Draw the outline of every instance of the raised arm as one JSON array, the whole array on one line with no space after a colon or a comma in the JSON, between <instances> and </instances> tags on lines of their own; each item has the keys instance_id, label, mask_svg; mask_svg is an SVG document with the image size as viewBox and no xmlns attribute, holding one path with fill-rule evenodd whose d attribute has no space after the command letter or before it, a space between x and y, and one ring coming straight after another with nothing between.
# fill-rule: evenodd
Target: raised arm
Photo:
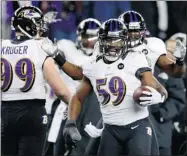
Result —
<instances>
[{"instance_id":1,"label":"raised arm","mask_svg":"<svg viewBox=\"0 0 187 156\"><path fill-rule=\"evenodd\" d=\"M52 57L55 61L67 75L71 77L72 79L77 80L81 80L83 78L82 69L80 67L73 64L67 61L66 60L65 56L64 56L63 52L58 49L57 44L53 44L52 41L47 38L45 38L42 43L41 46L41 47L48 55Z\"/></svg>"},{"instance_id":2,"label":"raised arm","mask_svg":"<svg viewBox=\"0 0 187 156\"><path fill-rule=\"evenodd\" d=\"M184 58L185 58L186 53L186 49L185 44L184 46L180 40L168 40L166 43L168 53L165 55L160 56L157 62L158 67L160 67L164 72L173 77L180 77L184 74L185 70Z\"/></svg>"},{"instance_id":3,"label":"raised arm","mask_svg":"<svg viewBox=\"0 0 187 156\"><path fill-rule=\"evenodd\" d=\"M177 62L176 60L176 62L170 59L167 55L162 55L164 56L160 56L157 62L157 66L163 71L169 75L173 77L182 77L183 73L184 75L185 70L185 66L184 62L179 62L181 61Z\"/></svg>"},{"instance_id":4,"label":"raised arm","mask_svg":"<svg viewBox=\"0 0 187 156\"><path fill-rule=\"evenodd\" d=\"M53 90L56 95L63 101L68 104L71 97L71 94L69 90L60 76L59 72L58 72L53 59L50 57L48 57L45 61L43 67L43 69L44 77L47 82Z\"/></svg>"},{"instance_id":5,"label":"raised arm","mask_svg":"<svg viewBox=\"0 0 187 156\"><path fill-rule=\"evenodd\" d=\"M61 64L61 69L69 76L74 80L81 80L83 77L82 68L71 63L67 61L65 61L65 62L62 66Z\"/></svg>"}]
</instances>

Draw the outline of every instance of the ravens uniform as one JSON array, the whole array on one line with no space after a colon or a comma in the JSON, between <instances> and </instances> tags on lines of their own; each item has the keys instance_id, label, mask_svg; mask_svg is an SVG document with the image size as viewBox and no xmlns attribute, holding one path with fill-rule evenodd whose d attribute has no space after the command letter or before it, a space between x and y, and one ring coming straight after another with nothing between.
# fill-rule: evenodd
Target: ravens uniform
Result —
<instances>
[{"instance_id":1,"label":"ravens uniform","mask_svg":"<svg viewBox=\"0 0 187 156\"><path fill-rule=\"evenodd\" d=\"M127 51L126 46L126 37L127 29L123 23L116 19L110 19L102 24L99 34L99 47L95 48L101 55L91 61L87 62L82 66L84 78L79 89L73 97L70 106L69 119L66 124L64 131L65 138L70 138L73 140L80 140L81 137L77 130L75 121L80 109L82 100L87 96L92 89L93 89L97 96L99 102L104 124L104 129L102 133L98 155L108 155L119 156L123 150L127 154L135 155L140 154L150 155L151 135L151 128L147 118L149 114L147 108L138 105L133 101L132 94L136 88L142 85L143 82L141 74L150 74L150 83L152 83L152 73L144 53L137 51L138 52ZM160 102L163 101L160 94ZM144 85L148 83L148 78L147 81ZM75 103L77 104L75 109Z\"/></svg>"},{"instance_id":2,"label":"ravens uniform","mask_svg":"<svg viewBox=\"0 0 187 156\"><path fill-rule=\"evenodd\" d=\"M16 38L13 40L3 40L1 51L2 56L1 61L1 78L2 86L1 84L2 96L2 107L1 111L2 119L1 131L2 137L2 152L5 156L8 155L31 156L35 155L40 156L42 155L46 138L48 119L45 108L45 99L46 95L45 88L46 80L53 88L58 95L67 102L70 97L68 89L59 79L58 75L54 70L54 63L52 59L47 57L46 53L41 48L40 44L42 40L39 36L41 30L43 32L43 14L37 7L31 6L24 7L21 7L16 10L12 18L12 26L16 32ZM55 81L57 81L63 85L63 89L57 85L46 71L53 71ZM49 70L45 70L49 67Z\"/></svg>"}]
</instances>

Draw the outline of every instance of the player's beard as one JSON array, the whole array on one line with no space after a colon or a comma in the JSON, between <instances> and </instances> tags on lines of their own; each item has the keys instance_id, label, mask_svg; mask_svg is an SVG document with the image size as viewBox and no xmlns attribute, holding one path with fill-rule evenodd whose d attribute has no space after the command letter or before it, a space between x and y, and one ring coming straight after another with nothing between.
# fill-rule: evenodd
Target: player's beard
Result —
<instances>
[{"instance_id":1,"label":"player's beard","mask_svg":"<svg viewBox=\"0 0 187 156\"><path fill-rule=\"evenodd\" d=\"M110 62L114 62L118 60L122 53L122 50L116 51L118 50L110 50L110 52L104 54L104 58Z\"/></svg>"}]
</instances>

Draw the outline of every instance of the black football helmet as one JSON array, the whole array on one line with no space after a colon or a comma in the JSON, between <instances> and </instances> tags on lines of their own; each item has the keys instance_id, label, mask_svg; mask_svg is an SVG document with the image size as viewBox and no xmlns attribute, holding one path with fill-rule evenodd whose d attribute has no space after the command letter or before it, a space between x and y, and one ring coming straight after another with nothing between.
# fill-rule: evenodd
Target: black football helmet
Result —
<instances>
[{"instance_id":1,"label":"black football helmet","mask_svg":"<svg viewBox=\"0 0 187 156\"><path fill-rule=\"evenodd\" d=\"M117 19L112 18L103 23L99 31L99 42L100 50L105 60L109 61L110 62L114 62L120 58L124 53L126 51L127 45L126 47L127 35L127 29L125 25L120 21Z\"/></svg>"},{"instance_id":2,"label":"black football helmet","mask_svg":"<svg viewBox=\"0 0 187 156\"><path fill-rule=\"evenodd\" d=\"M132 48L139 45L143 43L143 40L146 35L146 25L143 17L142 16L142 15L135 11L128 11L124 13L119 16L118 19L123 22L126 26L128 30L128 44L130 48Z\"/></svg>"},{"instance_id":3,"label":"black football helmet","mask_svg":"<svg viewBox=\"0 0 187 156\"><path fill-rule=\"evenodd\" d=\"M33 38L37 36L40 31L44 31L44 27L43 14L39 8L32 6L24 6L19 8L15 11L11 21L11 25L13 30L16 30L16 32L22 32L22 33L30 38Z\"/></svg>"},{"instance_id":4,"label":"black football helmet","mask_svg":"<svg viewBox=\"0 0 187 156\"><path fill-rule=\"evenodd\" d=\"M89 19L86 19L81 22L80 23L77 28L76 35L77 33L77 36L76 43L78 47L82 50L83 50L84 53L89 56L92 55L95 43L98 41L98 35L99 29L101 25L101 24L98 20L91 18L87 18Z\"/></svg>"}]
</instances>

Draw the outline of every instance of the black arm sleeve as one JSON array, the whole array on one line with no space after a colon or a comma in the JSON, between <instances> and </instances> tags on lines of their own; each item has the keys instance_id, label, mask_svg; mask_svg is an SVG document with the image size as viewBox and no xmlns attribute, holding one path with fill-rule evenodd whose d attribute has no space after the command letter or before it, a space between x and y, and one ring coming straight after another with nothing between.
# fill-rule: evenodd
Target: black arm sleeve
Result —
<instances>
[{"instance_id":1,"label":"black arm sleeve","mask_svg":"<svg viewBox=\"0 0 187 156\"><path fill-rule=\"evenodd\" d=\"M141 74L145 72L152 71L151 68L147 67L142 67L144 68L140 68L136 71L135 75L139 80L141 78Z\"/></svg>"}]
</instances>

